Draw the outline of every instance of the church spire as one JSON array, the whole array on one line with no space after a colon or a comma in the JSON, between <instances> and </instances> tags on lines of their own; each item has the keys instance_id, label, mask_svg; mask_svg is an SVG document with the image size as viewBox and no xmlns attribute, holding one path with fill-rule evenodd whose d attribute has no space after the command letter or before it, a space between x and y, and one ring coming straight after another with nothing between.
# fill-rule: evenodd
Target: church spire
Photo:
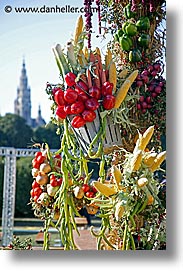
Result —
<instances>
[{"instance_id":1,"label":"church spire","mask_svg":"<svg viewBox=\"0 0 183 275\"><path fill-rule=\"evenodd\" d=\"M19 83L19 85L17 89L17 97L15 101L14 106L15 114L17 114L24 118L29 126L30 124L31 126L31 102L30 93L30 89L28 86L28 81L25 63L25 59L23 58L21 73Z\"/></svg>"}]
</instances>

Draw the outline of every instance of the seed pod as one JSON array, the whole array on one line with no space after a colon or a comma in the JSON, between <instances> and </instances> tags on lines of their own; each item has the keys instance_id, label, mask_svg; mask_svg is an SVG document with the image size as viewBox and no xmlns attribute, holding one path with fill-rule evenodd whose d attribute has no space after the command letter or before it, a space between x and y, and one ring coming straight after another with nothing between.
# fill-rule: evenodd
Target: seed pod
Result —
<instances>
[{"instance_id":1,"label":"seed pod","mask_svg":"<svg viewBox=\"0 0 183 275\"><path fill-rule=\"evenodd\" d=\"M138 187L141 187L139 188L146 186L148 183L148 179L144 177L143 177L139 179L138 179L137 183Z\"/></svg>"},{"instance_id":2,"label":"seed pod","mask_svg":"<svg viewBox=\"0 0 183 275\"><path fill-rule=\"evenodd\" d=\"M149 154L144 158L143 162L144 160L144 164L148 167L151 167L152 166L157 155L157 153L153 152Z\"/></svg>"},{"instance_id":3,"label":"seed pod","mask_svg":"<svg viewBox=\"0 0 183 275\"><path fill-rule=\"evenodd\" d=\"M131 171L133 172L138 171L141 165L142 157L142 151L140 150L138 150L134 155L131 162Z\"/></svg>"},{"instance_id":4,"label":"seed pod","mask_svg":"<svg viewBox=\"0 0 183 275\"><path fill-rule=\"evenodd\" d=\"M154 126L150 126L144 133L141 139L140 138L139 148L140 150L144 150L148 144L154 132Z\"/></svg>"},{"instance_id":5,"label":"seed pod","mask_svg":"<svg viewBox=\"0 0 183 275\"><path fill-rule=\"evenodd\" d=\"M150 168L151 172L153 172L157 170L158 170L158 169L165 159L166 157L166 151L162 151L164 152L159 153L156 158L155 157L154 163Z\"/></svg>"}]
</instances>

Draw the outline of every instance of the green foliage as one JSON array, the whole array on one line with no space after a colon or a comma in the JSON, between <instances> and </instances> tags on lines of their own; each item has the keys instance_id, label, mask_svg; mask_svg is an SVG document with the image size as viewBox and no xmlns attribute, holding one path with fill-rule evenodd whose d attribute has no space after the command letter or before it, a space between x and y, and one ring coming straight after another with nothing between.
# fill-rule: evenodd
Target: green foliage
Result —
<instances>
[{"instance_id":1,"label":"green foliage","mask_svg":"<svg viewBox=\"0 0 183 275\"><path fill-rule=\"evenodd\" d=\"M58 127L55 125L51 123L49 123L45 126L39 127L35 129L34 134L34 138L33 138L36 143L41 143L41 144L45 142L48 143L49 147L52 149L56 149L60 148L60 136L56 134L56 132Z\"/></svg>"},{"instance_id":2,"label":"green foliage","mask_svg":"<svg viewBox=\"0 0 183 275\"><path fill-rule=\"evenodd\" d=\"M21 158L17 160L17 164L16 183L16 194L15 213L15 217L28 217L33 216L33 212L30 203L29 205L30 199L30 192L32 183L32 179L31 170L32 166L31 162L32 158L30 157L26 157L28 158Z\"/></svg>"},{"instance_id":3,"label":"green foliage","mask_svg":"<svg viewBox=\"0 0 183 275\"><path fill-rule=\"evenodd\" d=\"M4 117L0 117L0 127L1 131L0 136L0 146L5 146L19 148L27 148L27 146L30 142L31 141L31 137L33 137L33 131L30 126L27 125L25 120L19 116L18 115L7 113Z\"/></svg>"}]
</instances>

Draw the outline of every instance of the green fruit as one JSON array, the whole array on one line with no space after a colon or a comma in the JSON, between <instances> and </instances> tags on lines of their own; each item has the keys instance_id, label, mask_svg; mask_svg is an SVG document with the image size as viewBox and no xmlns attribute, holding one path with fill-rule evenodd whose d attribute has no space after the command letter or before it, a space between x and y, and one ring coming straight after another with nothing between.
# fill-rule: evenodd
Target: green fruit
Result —
<instances>
[{"instance_id":1,"label":"green fruit","mask_svg":"<svg viewBox=\"0 0 183 275\"><path fill-rule=\"evenodd\" d=\"M133 50L129 52L129 61L134 63L137 62L141 61L142 57L142 55L139 49L133 49Z\"/></svg>"},{"instance_id":2,"label":"green fruit","mask_svg":"<svg viewBox=\"0 0 183 275\"><path fill-rule=\"evenodd\" d=\"M138 28L138 29L142 30L146 30L150 29L150 21L148 17L142 17L137 21L136 25Z\"/></svg>"},{"instance_id":3,"label":"green fruit","mask_svg":"<svg viewBox=\"0 0 183 275\"><path fill-rule=\"evenodd\" d=\"M131 6L132 8L131 4L129 4L125 6L123 10L124 12L124 16L128 19L135 17L134 16L134 14L131 10Z\"/></svg>"},{"instance_id":4,"label":"green fruit","mask_svg":"<svg viewBox=\"0 0 183 275\"><path fill-rule=\"evenodd\" d=\"M135 24L131 23L129 23L125 28L125 33L130 36L135 36L137 33L137 28Z\"/></svg>"},{"instance_id":5,"label":"green fruit","mask_svg":"<svg viewBox=\"0 0 183 275\"><path fill-rule=\"evenodd\" d=\"M121 29L117 31L118 38L119 36L120 38L123 34L123 30Z\"/></svg>"},{"instance_id":6,"label":"green fruit","mask_svg":"<svg viewBox=\"0 0 183 275\"><path fill-rule=\"evenodd\" d=\"M123 35L120 39L120 42L119 40L122 50L127 51L129 51L132 47L133 43L131 37L130 39L127 35Z\"/></svg>"},{"instance_id":7,"label":"green fruit","mask_svg":"<svg viewBox=\"0 0 183 275\"><path fill-rule=\"evenodd\" d=\"M143 34L138 38L138 42L140 46L145 47L147 48L149 44L150 40L150 36L147 34Z\"/></svg>"}]
</instances>

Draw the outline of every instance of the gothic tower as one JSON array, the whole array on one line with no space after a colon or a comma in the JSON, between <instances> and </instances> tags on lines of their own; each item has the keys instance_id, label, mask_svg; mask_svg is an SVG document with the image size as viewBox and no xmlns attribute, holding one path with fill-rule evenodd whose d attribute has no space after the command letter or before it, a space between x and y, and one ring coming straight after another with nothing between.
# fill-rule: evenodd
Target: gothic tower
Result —
<instances>
[{"instance_id":1,"label":"gothic tower","mask_svg":"<svg viewBox=\"0 0 183 275\"><path fill-rule=\"evenodd\" d=\"M21 73L19 85L17 89L17 98L15 99L14 106L14 113L24 118L29 126L31 126L32 122L31 115L31 102L30 93L31 91L29 86L28 88L28 82L25 65L25 61L23 60L22 68Z\"/></svg>"}]
</instances>

